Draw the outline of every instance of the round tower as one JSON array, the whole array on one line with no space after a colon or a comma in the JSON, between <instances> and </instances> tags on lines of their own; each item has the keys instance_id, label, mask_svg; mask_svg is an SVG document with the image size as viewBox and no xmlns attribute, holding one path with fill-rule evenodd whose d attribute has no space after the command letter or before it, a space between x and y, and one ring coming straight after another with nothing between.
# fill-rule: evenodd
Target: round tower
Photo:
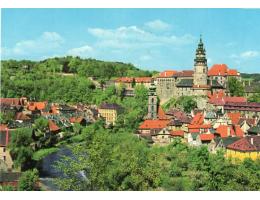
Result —
<instances>
[{"instance_id":1,"label":"round tower","mask_svg":"<svg viewBox=\"0 0 260 200\"><path fill-rule=\"evenodd\" d=\"M208 76L208 71L206 55L206 51L203 44L201 36L200 37L200 41L196 50L196 56L194 60L194 73L193 77L194 79L193 83L195 86L202 85L207 85L208 81L207 82Z\"/></svg>"}]
</instances>

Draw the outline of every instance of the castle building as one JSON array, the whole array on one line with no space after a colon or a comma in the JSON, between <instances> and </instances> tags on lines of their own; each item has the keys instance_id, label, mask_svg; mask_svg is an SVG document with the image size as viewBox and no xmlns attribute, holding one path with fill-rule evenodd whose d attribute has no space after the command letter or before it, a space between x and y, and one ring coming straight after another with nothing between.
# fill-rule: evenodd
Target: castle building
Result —
<instances>
[{"instance_id":1,"label":"castle building","mask_svg":"<svg viewBox=\"0 0 260 200\"><path fill-rule=\"evenodd\" d=\"M212 93L219 91L225 91L226 87L226 82L230 76L236 77L240 77L240 74L236 70L230 69L224 64L213 65L209 70L207 64L206 51L201 37L196 51L194 62L194 66L193 70L185 70L181 71L169 70L162 72L159 75L156 79L157 84L156 89L158 96L160 99L160 103L164 103L168 100L173 97L188 96L205 96Z\"/></svg>"}]
</instances>

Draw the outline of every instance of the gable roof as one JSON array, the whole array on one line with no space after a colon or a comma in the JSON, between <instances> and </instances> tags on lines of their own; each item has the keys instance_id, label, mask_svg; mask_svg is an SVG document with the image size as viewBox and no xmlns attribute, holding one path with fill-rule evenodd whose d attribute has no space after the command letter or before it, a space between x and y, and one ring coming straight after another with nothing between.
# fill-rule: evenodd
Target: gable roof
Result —
<instances>
[{"instance_id":1,"label":"gable roof","mask_svg":"<svg viewBox=\"0 0 260 200\"><path fill-rule=\"evenodd\" d=\"M160 105L158 108L158 118L161 119L167 119L167 117L164 111Z\"/></svg>"},{"instance_id":2,"label":"gable roof","mask_svg":"<svg viewBox=\"0 0 260 200\"><path fill-rule=\"evenodd\" d=\"M219 126L216 130L216 134L219 134L221 138L225 138L230 136L234 136L235 135L234 130L231 126L225 125L219 125Z\"/></svg>"},{"instance_id":3,"label":"gable roof","mask_svg":"<svg viewBox=\"0 0 260 200\"><path fill-rule=\"evenodd\" d=\"M171 77L178 72L174 70L166 70L162 72L161 72L158 77L159 78L166 78Z\"/></svg>"},{"instance_id":4,"label":"gable roof","mask_svg":"<svg viewBox=\"0 0 260 200\"><path fill-rule=\"evenodd\" d=\"M53 120L48 120L49 126L50 131L53 132L59 131L60 129L54 122Z\"/></svg>"},{"instance_id":5,"label":"gable roof","mask_svg":"<svg viewBox=\"0 0 260 200\"><path fill-rule=\"evenodd\" d=\"M260 136L248 136L243 138L227 146L227 149L236 150L234 151L249 152L255 151L259 152L260 150Z\"/></svg>"},{"instance_id":6,"label":"gable roof","mask_svg":"<svg viewBox=\"0 0 260 200\"><path fill-rule=\"evenodd\" d=\"M238 112L233 113L229 112L227 114L230 119L231 119L232 123L232 124L237 125L240 120L241 114Z\"/></svg>"},{"instance_id":7,"label":"gable roof","mask_svg":"<svg viewBox=\"0 0 260 200\"><path fill-rule=\"evenodd\" d=\"M157 129L166 128L170 121L168 120L161 120L157 119L155 120L145 120L139 127L139 129Z\"/></svg>"},{"instance_id":8,"label":"gable roof","mask_svg":"<svg viewBox=\"0 0 260 200\"><path fill-rule=\"evenodd\" d=\"M193 118L191 122L191 125L202 125L204 121L204 116L202 112L198 112Z\"/></svg>"},{"instance_id":9,"label":"gable roof","mask_svg":"<svg viewBox=\"0 0 260 200\"><path fill-rule=\"evenodd\" d=\"M238 74L237 70L233 69L229 69L227 65L225 64L215 64L209 69L208 74L208 76L239 76L239 72Z\"/></svg>"}]
</instances>

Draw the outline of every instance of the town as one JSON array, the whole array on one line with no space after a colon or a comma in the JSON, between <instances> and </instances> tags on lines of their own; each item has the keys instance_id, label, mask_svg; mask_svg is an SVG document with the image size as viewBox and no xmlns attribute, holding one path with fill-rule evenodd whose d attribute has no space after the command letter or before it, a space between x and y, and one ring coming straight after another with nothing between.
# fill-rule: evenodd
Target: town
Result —
<instances>
[{"instance_id":1,"label":"town","mask_svg":"<svg viewBox=\"0 0 260 200\"><path fill-rule=\"evenodd\" d=\"M22 173L31 163L27 161L23 162L21 151L32 151L29 155L35 163L67 144L82 142L81 137L83 128L102 122L105 129L113 131L128 126L134 136L140 140L147 142L149 148L162 148L178 141L193 148L206 147L211 154L215 154L219 151L224 151L224 157L238 163L246 159L258 160L260 156L260 102L251 98L259 95L259 81L243 79L237 69L231 69L225 64L214 64L208 67L205 47L201 37L195 53L194 65L193 69L180 71L172 69L146 76L133 76L115 77L105 81L98 81L96 77L86 77L93 87L101 91L98 96L106 92L108 96L97 104L56 102L48 99L38 101L27 96L22 96L14 98L6 97L1 98L0 153L0 185L17 187L18 181ZM132 106L128 114L140 110L135 119L130 119L128 124L124 106L117 100L113 101L113 94L119 94L119 99L126 99L125 105L129 105L136 99L142 103L142 107ZM72 72L59 73L59 77L75 77ZM240 86L244 88L243 95L238 92ZM24 65L23 69L27 74L28 66ZM115 88L113 92L109 95L111 88ZM21 148L13 147L14 143ZM254 90L256 86L258 90Z\"/></svg>"}]
</instances>

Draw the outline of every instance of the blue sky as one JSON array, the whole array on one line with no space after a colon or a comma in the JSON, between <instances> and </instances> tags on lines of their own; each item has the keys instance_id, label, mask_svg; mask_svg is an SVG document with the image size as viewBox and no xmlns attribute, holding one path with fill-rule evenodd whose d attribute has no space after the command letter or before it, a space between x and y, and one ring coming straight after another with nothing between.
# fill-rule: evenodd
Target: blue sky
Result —
<instances>
[{"instance_id":1,"label":"blue sky","mask_svg":"<svg viewBox=\"0 0 260 200\"><path fill-rule=\"evenodd\" d=\"M1 14L2 25L1 34L1 53L2 59L25 59L40 60L49 57L69 55L75 55L86 58L90 57L103 60L131 63L143 69L162 71L166 69L193 69L193 61L200 34L202 35L208 57L208 66L218 63L225 63L231 68L235 68L243 72L260 73L260 9L2 9Z\"/></svg>"}]
</instances>

